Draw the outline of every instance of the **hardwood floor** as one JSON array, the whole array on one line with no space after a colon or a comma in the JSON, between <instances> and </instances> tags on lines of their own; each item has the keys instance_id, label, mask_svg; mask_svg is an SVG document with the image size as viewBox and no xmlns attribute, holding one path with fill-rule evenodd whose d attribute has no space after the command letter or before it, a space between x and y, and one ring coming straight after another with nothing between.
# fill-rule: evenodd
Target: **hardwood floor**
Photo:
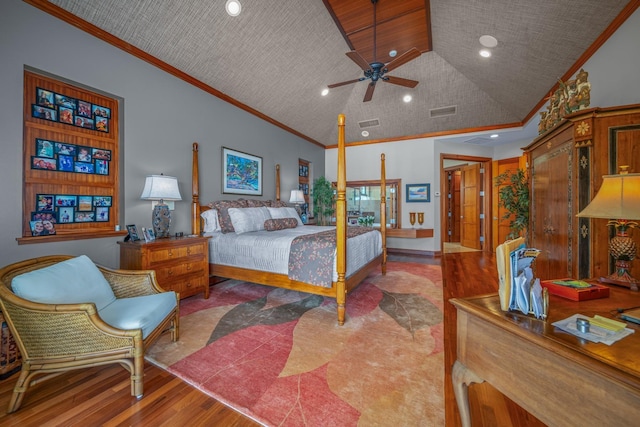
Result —
<instances>
[{"instance_id":1,"label":"hardwood floor","mask_svg":"<svg viewBox=\"0 0 640 427\"><path fill-rule=\"evenodd\" d=\"M34 386L27 392L21 409L13 414L6 414L6 409L18 374L0 382L0 425L7 426L98 426L144 426L148 425L159 426L191 425L251 427L259 425L166 372L146 362L145 369L145 394L143 399L137 400L130 395L130 386L128 374L122 367L115 365L74 371ZM444 299L497 292L498 284L493 255L482 252L445 253L442 258L422 258L420 262L435 263L442 262ZM469 389L473 426L540 426L544 425L486 383L473 385ZM452 304L445 304L444 317L445 379L445 416L447 426L460 426L459 418L451 384L451 367L456 355L455 340L456 311Z\"/></svg>"}]
</instances>

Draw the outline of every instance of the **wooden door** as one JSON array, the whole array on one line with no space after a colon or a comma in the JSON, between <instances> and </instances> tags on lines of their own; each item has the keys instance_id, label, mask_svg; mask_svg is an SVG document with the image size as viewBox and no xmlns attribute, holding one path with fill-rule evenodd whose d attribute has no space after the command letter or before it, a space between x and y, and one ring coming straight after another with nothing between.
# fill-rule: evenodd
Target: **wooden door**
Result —
<instances>
[{"instance_id":1,"label":"wooden door","mask_svg":"<svg viewBox=\"0 0 640 427\"><path fill-rule=\"evenodd\" d=\"M510 225L513 215L508 219L503 219L508 212L505 208L499 205L499 191L506 184L498 185L493 184L492 187L492 217L493 237L492 252L500 244L506 241L508 236L511 232ZM492 168L493 178L506 172L515 173L520 166L521 158L515 157L492 162Z\"/></svg>"},{"instance_id":2,"label":"wooden door","mask_svg":"<svg viewBox=\"0 0 640 427\"><path fill-rule=\"evenodd\" d=\"M461 246L477 249L481 249L480 234L480 218L481 208L480 197L481 185L480 164L477 163L461 168L460 192L461 196L460 237Z\"/></svg>"},{"instance_id":3,"label":"wooden door","mask_svg":"<svg viewBox=\"0 0 640 427\"><path fill-rule=\"evenodd\" d=\"M460 207L460 179L461 173L458 167L457 169L446 170L447 182L447 235L445 239L448 242L460 243L460 218L461 214Z\"/></svg>"}]
</instances>

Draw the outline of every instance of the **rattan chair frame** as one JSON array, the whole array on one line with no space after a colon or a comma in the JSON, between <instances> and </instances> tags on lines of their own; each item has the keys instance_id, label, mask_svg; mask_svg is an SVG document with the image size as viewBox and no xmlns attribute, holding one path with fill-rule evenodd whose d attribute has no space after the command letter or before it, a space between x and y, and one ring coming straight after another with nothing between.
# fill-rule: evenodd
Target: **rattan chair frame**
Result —
<instances>
[{"instance_id":1,"label":"rattan chair frame","mask_svg":"<svg viewBox=\"0 0 640 427\"><path fill-rule=\"evenodd\" d=\"M179 340L179 295L176 295L176 307L143 341L141 329L125 330L112 327L101 319L94 303L68 304L42 304L23 299L12 293L11 282L15 276L55 264L74 257L66 255L53 255L26 260L9 265L0 270L0 306L22 356L22 369L9 404L8 412L12 413L20 408L26 391L31 386L70 370L118 363L130 372L131 395L141 399L143 392L143 370L145 350L163 333L169 331L173 341ZM116 270L97 265L99 269L113 289L116 298L123 298L155 294L165 292L158 284L153 270Z\"/></svg>"}]
</instances>

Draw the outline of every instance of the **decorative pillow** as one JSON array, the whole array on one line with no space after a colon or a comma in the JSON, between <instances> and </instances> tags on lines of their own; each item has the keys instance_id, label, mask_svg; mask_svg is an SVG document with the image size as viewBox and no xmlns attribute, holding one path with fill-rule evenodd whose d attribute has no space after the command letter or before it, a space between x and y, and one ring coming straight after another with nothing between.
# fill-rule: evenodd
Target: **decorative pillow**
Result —
<instances>
[{"instance_id":1,"label":"decorative pillow","mask_svg":"<svg viewBox=\"0 0 640 427\"><path fill-rule=\"evenodd\" d=\"M264 230L264 224L266 220L271 219L268 209L265 207L253 207L251 208L229 208L228 211L230 217L236 234L240 234L248 232Z\"/></svg>"},{"instance_id":2,"label":"decorative pillow","mask_svg":"<svg viewBox=\"0 0 640 427\"><path fill-rule=\"evenodd\" d=\"M247 200L246 201L246 206L249 207L265 207L270 206L270 201L268 200L261 200L249 199Z\"/></svg>"},{"instance_id":3,"label":"decorative pillow","mask_svg":"<svg viewBox=\"0 0 640 427\"><path fill-rule=\"evenodd\" d=\"M294 218L298 221L298 226L303 226L304 224L300 218L295 208L289 207L270 207L266 209L268 209L272 219L285 218Z\"/></svg>"},{"instance_id":4,"label":"decorative pillow","mask_svg":"<svg viewBox=\"0 0 640 427\"><path fill-rule=\"evenodd\" d=\"M281 200L274 200L272 201L270 206L276 208L282 207L286 207L288 206L286 202Z\"/></svg>"},{"instance_id":5,"label":"decorative pillow","mask_svg":"<svg viewBox=\"0 0 640 427\"><path fill-rule=\"evenodd\" d=\"M221 229L222 233L227 233L234 232L234 228L230 217L228 213L228 208L242 208L247 207L247 200L225 200L221 201L215 201L209 204L209 207L218 211L218 215L219 225Z\"/></svg>"},{"instance_id":6,"label":"decorative pillow","mask_svg":"<svg viewBox=\"0 0 640 427\"><path fill-rule=\"evenodd\" d=\"M275 219L269 219L265 221L264 226L265 230L270 231L274 231L286 229L291 228L297 228L298 224L296 218L279 218Z\"/></svg>"},{"instance_id":7,"label":"decorative pillow","mask_svg":"<svg viewBox=\"0 0 640 427\"><path fill-rule=\"evenodd\" d=\"M218 213L217 209L210 209L201 213L201 217L203 218L204 222L204 232L206 233L217 232L221 230L218 219Z\"/></svg>"},{"instance_id":8,"label":"decorative pillow","mask_svg":"<svg viewBox=\"0 0 640 427\"><path fill-rule=\"evenodd\" d=\"M17 296L35 302L49 304L69 304L94 302L98 311L102 309L116 300L110 285L97 267L85 254L53 265L16 276L12 281L12 289Z\"/></svg>"}]
</instances>

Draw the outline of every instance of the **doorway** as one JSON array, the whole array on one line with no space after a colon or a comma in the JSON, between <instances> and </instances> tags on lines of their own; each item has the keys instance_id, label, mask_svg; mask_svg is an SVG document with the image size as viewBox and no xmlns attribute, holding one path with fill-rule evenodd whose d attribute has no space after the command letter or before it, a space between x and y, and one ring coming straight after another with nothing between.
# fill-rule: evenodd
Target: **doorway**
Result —
<instances>
[{"instance_id":1,"label":"doorway","mask_svg":"<svg viewBox=\"0 0 640 427\"><path fill-rule=\"evenodd\" d=\"M492 177L491 158L448 154L441 154L440 182L441 186L441 232L441 247L444 251L445 245L457 245L462 250L480 250L491 251L491 222L485 218L490 218L491 208L491 191L486 191L490 186Z\"/></svg>"}]
</instances>

